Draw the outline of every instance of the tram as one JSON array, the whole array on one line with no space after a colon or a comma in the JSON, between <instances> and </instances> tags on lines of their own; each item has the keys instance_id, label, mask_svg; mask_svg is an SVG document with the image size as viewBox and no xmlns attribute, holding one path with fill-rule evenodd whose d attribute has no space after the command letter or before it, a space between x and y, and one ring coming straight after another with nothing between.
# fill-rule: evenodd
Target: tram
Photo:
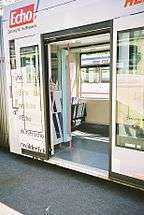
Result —
<instances>
[{"instance_id":1,"label":"tram","mask_svg":"<svg viewBox=\"0 0 144 215\"><path fill-rule=\"evenodd\" d=\"M122 183L139 188L144 189L144 21L144 1L130 0L119 0L115 1L109 0L48 0L25 0L5 7L2 19L5 65L5 72L1 74L6 79L5 92L6 108L3 108L6 113L8 129L2 132L8 135L10 152L21 155L41 160L48 163L53 164L97 177Z\"/></svg>"}]
</instances>

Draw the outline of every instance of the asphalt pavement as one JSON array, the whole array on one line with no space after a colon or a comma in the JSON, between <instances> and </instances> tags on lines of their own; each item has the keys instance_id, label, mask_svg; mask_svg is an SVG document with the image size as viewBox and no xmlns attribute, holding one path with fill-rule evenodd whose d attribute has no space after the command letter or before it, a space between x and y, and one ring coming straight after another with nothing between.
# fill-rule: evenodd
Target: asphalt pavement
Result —
<instances>
[{"instance_id":1,"label":"asphalt pavement","mask_svg":"<svg viewBox=\"0 0 144 215\"><path fill-rule=\"evenodd\" d=\"M6 151L0 150L0 203L2 203L25 215L144 215L144 192L111 182L88 176L71 171L28 158L23 157L12 154ZM1 209L0 207L0 215L3 215Z\"/></svg>"}]
</instances>

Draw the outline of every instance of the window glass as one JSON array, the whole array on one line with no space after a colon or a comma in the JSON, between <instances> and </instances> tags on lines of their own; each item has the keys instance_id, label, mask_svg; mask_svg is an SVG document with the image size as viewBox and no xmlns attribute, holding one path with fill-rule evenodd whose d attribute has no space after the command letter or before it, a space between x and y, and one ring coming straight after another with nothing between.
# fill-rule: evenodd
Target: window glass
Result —
<instances>
[{"instance_id":1,"label":"window glass","mask_svg":"<svg viewBox=\"0 0 144 215\"><path fill-rule=\"evenodd\" d=\"M96 83L100 82L100 72L99 68L82 68L81 71L81 75L82 83Z\"/></svg>"},{"instance_id":2,"label":"window glass","mask_svg":"<svg viewBox=\"0 0 144 215\"><path fill-rule=\"evenodd\" d=\"M10 69L13 70L11 69L16 69L16 59L15 46L15 42L16 41L13 40L9 41L9 46L10 60Z\"/></svg>"},{"instance_id":3,"label":"window glass","mask_svg":"<svg viewBox=\"0 0 144 215\"><path fill-rule=\"evenodd\" d=\"M110 68L109 66L107 67L93 67L81 68L81 97L87 98L102 99L108 99L109 97L109 91L110 73Z\"/></svg>"},{"instance_id":4,"label":"window glass","mask_svg":"<svg viewBox=\"0 0 144 215\"><path fill-rule=\"evenodd\" d=\"M102 52L91 53L87 53L81 54L81 67L91 66L98 65L108 65L110 62L110 51L100 51Z\"/></svg>"},{"instance_id":5,"label":"window glass","mask_svg":"<svg viewBox=\"0 0 144 215\"><path fill-rule=\"evenodd\" d=\"M118 36L117 69L117 140L116 142L119 146L131 148L139 150L144 150L144 29L134 29L129 31L123 32L119 32Z\"/></svg>"},{"instance_id":6,"label":"window glass","mask_svg":"<svg viewBox=\"0 0 144 215\"><path fill-rule=\"evenodd\" d=\"M40 80L39 61L39 53L38 46L33 46L31 47L21 48L20 51L21 64L22 80L23 96L24 116L25 129L40 132L42 131L42 125L41 120L42 122L41 115L41 103L40 84Z\"/></svg>"},{"instance_id":7,"label":"window glass","mask_svg":"<svg viewBox=\"0 0 144 215\"><path fill-rule=\"evenodd\" d=\"M54 90L60 90L61 88L61 74L60 76L61 72L60 74L61 69L61 65L62 61L61 60L62 50L57 46L51 46L51 74L52 74L51 78L50 82L51 80L51 87L54 88L56 89Z\"/></svg>"},{"instance_id":8,"label":"window glass","mask_svg":"<svg viewBox=\"0 0 144 215\"><path fill-rule=\"evenodd\" d=\"M110 71L109 67L105 67L107 68L101 68L101 82L105 83L110 82Z\"/></svg>"},{"instance_id":9,"label":"window glass","mask_svg":"<svg viewBox=\"0 0 144 215\"><path fill-rule=\"evenodd\" d=\"M22 86L22 80L21 71L19 70L17 70L16 61L16 55L15 44L15 40L10 40L9 42L9 46L10 62L10 67L11 83L11 92L12 104L12 108L17 109L22 106L22 92L21 88Z\"/></svg>"},{"instance_id":10,"label":"window glass","mask_svg":"<svg viewBox=\"0 0 144 215\"><path fill-rule=\"evenodd\" d=\"M110 51L108 50L106 51L98 51L94 53L93 52L89 53L83 53L80 55L81 71L81 92L80 90L81 97L85 98L102 99L109 99L109 92L110 72L110 65L109 67L110 61Z\"/></svg>"}]
</instances>

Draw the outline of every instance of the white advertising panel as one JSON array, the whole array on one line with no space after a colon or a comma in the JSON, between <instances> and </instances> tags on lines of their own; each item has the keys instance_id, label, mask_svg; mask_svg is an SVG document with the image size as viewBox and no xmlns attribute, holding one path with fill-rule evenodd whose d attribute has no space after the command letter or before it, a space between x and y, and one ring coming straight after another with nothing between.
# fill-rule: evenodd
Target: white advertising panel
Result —
<instances>
[{"instance_id":1,"label":"white advertising panel","mask_svg":"<svg viewBox=\"0 0 144 215\"><path fill-rule=\"evenodd\" d=\"M30 35L38 33L40 34L74 27L89 24L96 23L128 15L137 13L142 12L144 8L144 4L143 0L119 0L115 1L111 0L89 0L91 1L83 0L52 0L48 1L42 0L28 0L24 1L21 1L9 6L5 8L3 18L3 22L6 23L5 28L6 33L9 38L16 38Z\"/></svg>"},{"instance_id":2,"label":"white advertising panel","mask_svg":"<svg viewBox=\"0 0 144 215\"><path fill-rule=\"evenodd\" d=\"M144 15L142 14L137 15L125 18L121 18L114 21L114 47L113 54L114 52L113 67L113 100L112 111L113 115L112 132L113 137L112 144L112 172L113 172L140 180L144 180L144 115L144 71L143 67L144 61L143 48L144 50L144 25L143 23Z\"/></svg>"},{"instance_id":3,"label":"white advertising panel","mask_svg":"<svg viewBox=\"0 0 144 215\"><path fill-rule=\"evenodd\" d=\"M10 149L11 151L19 154L24 153L24 150L28 151L32 153L46 154L45 134L44 121L44 113L42 91L42 77L40 60L40 56L39 39L36 37L29 37L24 39L10 40L9 43L9 48L6 53L10 61L10 65L7 63L7 68L9 71L7 79L8 79L8 88L10 89L9 93L9 110L10 116L9 120L10 130Z\"/></svg>"}]
</instances>

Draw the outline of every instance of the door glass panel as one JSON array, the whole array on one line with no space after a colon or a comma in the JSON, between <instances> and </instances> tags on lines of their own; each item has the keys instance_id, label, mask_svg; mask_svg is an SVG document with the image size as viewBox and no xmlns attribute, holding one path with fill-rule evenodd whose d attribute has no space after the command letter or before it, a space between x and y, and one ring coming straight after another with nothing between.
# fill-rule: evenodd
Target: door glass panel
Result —
<instances>
[{"instance_id":1,"label":"door glass panel","mask_svg":"<svg viewBox=\"0 0 144 215\"><path fill-rule=\"evenodd\" d=\"M67 119L70 119L70 110L69 106L70 100L70 91L68 77L68 50L54 45L55 46L51 46L51 66L52 74L50 82L51 99L52 115L52 119L53 123L52 130L54 140L52 141L56 144L63 142L68 142L70 139L71 132L70 127L70 121Z\"/></svg>"},{"instance_id":2,"label":"door glass panel","mask_svg":"<svg viewBox=\"0 0 144 215\"><path fill-rule=\"evenodd\" d=\"M22 48L20 50L21 66L22 76L23 81L22 85L23 89L23 96L24 116L24 121L25 129L40 132L42 132L42 124L41 113L42 115L41 108L41 104L40 85L40 80L39 61L39 57L38 46L34 46L30 47Z\"/></svg>"},{"instance_id":3,"label":"door glass panel","mask_svg":"<svg viewBox=\"0 0 144 215\"><path fill-rule=\"evenodd\" d=\"M117 139L116 144L122 147L126 147L138 150L144 150L144 29L134 29L127 31L119 32L118 35L117 71L117 116L116 114L117 120Z\"/></svg>"},{"instance_id":4,"label":"door glass panel","mask_svg":"<svg viewBox=\"0 0 144 215\"><path fill-rule=\"evenodd\" d=\"M16 55L15 42L14 40L10 40L9 42L9 46L10 62L10 67L11 83L11 92L12 104L12 108L17 109L20 107L21 107L22 103L22 97L21 86L22 82L21 78L21 74L19 70L17 70L16 59Z\"/></svg>"}]
</instances>

